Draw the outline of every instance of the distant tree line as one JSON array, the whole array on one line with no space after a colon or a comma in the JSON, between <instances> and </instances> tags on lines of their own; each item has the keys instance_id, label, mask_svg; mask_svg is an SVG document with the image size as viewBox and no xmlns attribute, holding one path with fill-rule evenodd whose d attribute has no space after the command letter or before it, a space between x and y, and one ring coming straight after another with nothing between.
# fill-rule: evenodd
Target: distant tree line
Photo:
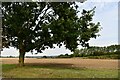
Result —
<instances>
[{"instance_id":1,"label":"distant tree line","mask_svg":"<svg viewBox=\"0 0 120 80\"><path fill-rule=\"evenodd\" d=\"M72 53L74 54L67 55L69 54L61 55L57 56L60 57L67 58L70 57L68 58L73 57L82 57L95 56L101 56L112 55L112 57L118 58L119 58L118 54L120 53L120 45L112 45L110 46L99 47L97 46L92 46L88 48L77 49ZM108 56L106 57L111 57L109 56ZM117 54L117 57L116 56Z\"/></svg>"},{"instance_id":2,"label":"distant tree line","mask_svg":"<svg viewBox=\"0 0 120 80\"><path fill-rule=\"evenodd\" d=\"M74 54L78 54L89 55L94 55L92 56L99 55L107 54L111 53L109 54L114 53L120 52L120 45L110 45L112 46L109 46L105 47L107 46L103 47L92 46L89 48L83 48L79 50L80 49L76 49L74 52Z\"/></svg>"}]
</instances>

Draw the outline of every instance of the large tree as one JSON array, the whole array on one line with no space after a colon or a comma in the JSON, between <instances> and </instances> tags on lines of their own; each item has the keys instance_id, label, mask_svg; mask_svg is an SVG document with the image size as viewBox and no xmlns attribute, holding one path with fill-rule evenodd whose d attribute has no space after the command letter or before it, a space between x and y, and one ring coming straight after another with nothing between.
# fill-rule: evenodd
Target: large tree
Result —
<instances>
[{"instance_id":1,"label":"large tree","mask_svg":"<svg viewBox=\"0 0 120 80\"><path fill-rule=\"evenodd\" d=\"M96 23L96 24L92 22L92 19L94 15L94 9L86 11L87 10L83 10L82 12L82 16L80 17L76 14L79 12L78 9L78 4L77 6L75 2L56 2L58 3L52 2L40 2L42 3L36 2L31 3L27 2L8 2L6 3L2 3L2 10L4 15L3 22L3 32L2 36L3 40L3 48L5 47L9 47L11 46L16 48L19 49L19 62L20 66L23 66L24 64L24 59L25 53L31 51L36 50L37 52L41 52L47 48L54 48L54 45L52 44L57 44L57 46L61 47L63 43L64 44L66 48L71 49L69 50L74 51L77 47L79 45L83 45L81 46L87 47L89 46L88 42L90 39L91 38L96 38L98 35L100 23Z\"/></svg>"}]
</instances>

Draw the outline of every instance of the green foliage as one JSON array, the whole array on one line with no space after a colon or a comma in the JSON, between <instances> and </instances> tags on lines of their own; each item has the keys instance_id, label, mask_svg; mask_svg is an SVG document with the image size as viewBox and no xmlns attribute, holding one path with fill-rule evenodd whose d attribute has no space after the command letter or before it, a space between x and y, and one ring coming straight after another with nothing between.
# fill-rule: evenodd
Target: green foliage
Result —
<instances>
[{"instance_id":1,"label":"green foliage","mask_svg":"<svg viewBox=\"0 0 120 80\"><path fill-rule=\"evenodd\" d=\"M47 56L43 56L42 58L47 58Z\"/></svg>"},{"instance_id":2,"label":"green foliage","mask_svg":"<svg viewBox=\"0 0 120 80\"><path fill-rule=\"evenodd\" d=\"M88 42L90 39L91 38L95 38L100 35L98 35L100 23L95 24L95 23L92 22L92 19L94 15L94 9L86 11L87 10L83 10L82 15L80 18L77 15L78 11L79 13L78 6L75 2L57 2L59 3L51 2L40 2L42 3L36 2L31 3L27 2L3 2L2 5L2 10L4 15L3 22L3 37L2 35L3 41L3 47L7 47L11 46L21 50L21 52L27 52L31 51L31 53L34 49L38 52L40 52L45 49L51 47L49 48L54 48L53 44L57 44L57 46L61 47L63 42L64 46L72 51L74 51L77 47L78 45L82 45L83 47L87 47L89 46Z\"/></svg>"},{"instance_id":3,"label":"green foliage","mask_svg":"<svg viewBox=\"0 0 120 80\"><path fill-rule=\"evenodd\" d=\"M71 58L72 56L67 54L63 55L63 54L60 55L56 57L59 58Z\"/></svg>"},{"instance_id":4,"label":"green foliage","mask_svg":"<svg viewBox=\"0 0 120 80\"><path fill-rule=\"evenodd\" d=\"M34 43L34 39L36 38L35 35L35 30L32 29L36 26L36 22L39 15L38 16L38 12L42 11L45 8L46 4L47 3L38 3L40 4L35 3L19 2L6 2L8 3L4 2L6 3L2 3L3 9L4 18L3 19L3 47L7 47L11 46L16 48L19 49L20 49L20 47L21 43L23 48L24 46L25 52L29 52L31 50L35 48ZM40 6L40 9L37 9L38 5Z\"/></svg>"},{"instance_id":5,"label":"green foliage","mask_svg":"<svg viewBox=\"0 0 120 80\"><path fill-rule=\"evenodd\" d=\"M102 47L92 46L88 48L80 49L81 50L77 49L75 50L73 54L70 55L73 55L73 57L83 57L96 58L108 58L115 59L119 59L118 53L119 55L120 51L120 45L110 45L112 46Z\"/></svg>"},{"instance_id":6,"label":"green foliage","mask_svg":"<svg viewBox=\"0 0 120 80\"><path fill-rule=\"evenodd\" d=\"M74 52L74 54L79 54L80 52L77 48Z\"/></svg>"}]
</instances>

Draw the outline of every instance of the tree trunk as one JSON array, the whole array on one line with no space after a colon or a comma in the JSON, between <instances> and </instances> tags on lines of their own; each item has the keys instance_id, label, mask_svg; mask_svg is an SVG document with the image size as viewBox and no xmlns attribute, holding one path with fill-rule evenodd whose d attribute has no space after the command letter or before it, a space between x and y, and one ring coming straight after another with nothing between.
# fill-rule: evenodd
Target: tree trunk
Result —
<instances>
[{"instance_id":1,"label":"tree trunk","mask_svg":"<svg viewBox=\"0 0 120 80\"><path fill-rule=\"evenodd\" d=\"M19 51L19 65L20 67L24 66L24 61L25 51L23 46L20 46Z\"/></svg>"}]
</instances>

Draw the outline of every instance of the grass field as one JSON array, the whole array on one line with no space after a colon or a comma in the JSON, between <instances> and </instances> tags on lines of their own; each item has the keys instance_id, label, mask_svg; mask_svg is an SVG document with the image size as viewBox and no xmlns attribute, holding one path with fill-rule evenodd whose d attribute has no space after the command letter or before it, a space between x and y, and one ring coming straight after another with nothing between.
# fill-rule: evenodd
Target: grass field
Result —
<instances>
[{"instance_id":1,"label":"grass field","mask_svg":"<svg viewBox=\"0 0 120 80\"><path fill-rule=\"evenodd\" d=\"M25 66L21 68L16 65L18 64L3 64L2 67L2 74L3 78L117 78L118 76L118 69L114 68L90 68L86 67L88 68L84 67L72 67L69 65L66 66L65 64L57 64L53 62L53 61L52 59L48 59L50 61L54 63L53 64L46 63L48 64L40 64L26 63L26 66ZM44 60L45 59L41 59L39 60L43 60L45 61L46 59ZM56 58L55 61L57 62ZM80 59L75 59L78 60ZM59 60L61 60L60 58ZM71 61L70 63L72 63ZM65 63L65 60L64 61Z\"/></svg>"},{"instance_id":2,"label":"grass field","mask_svg":"<svg viewBox=\"0 0 120 80\"><path fill-rule=\"evenodd\" d=\"M22 68L18 67L14 64L3 64L3 77L10 78L117 78L118 76L118 70L110 69L94 69L78 68L69 68L65 67L67 68L54 67L54 68L47 66L31 66L33 65L26 66Z\"/></svg>"}]
</instances>

